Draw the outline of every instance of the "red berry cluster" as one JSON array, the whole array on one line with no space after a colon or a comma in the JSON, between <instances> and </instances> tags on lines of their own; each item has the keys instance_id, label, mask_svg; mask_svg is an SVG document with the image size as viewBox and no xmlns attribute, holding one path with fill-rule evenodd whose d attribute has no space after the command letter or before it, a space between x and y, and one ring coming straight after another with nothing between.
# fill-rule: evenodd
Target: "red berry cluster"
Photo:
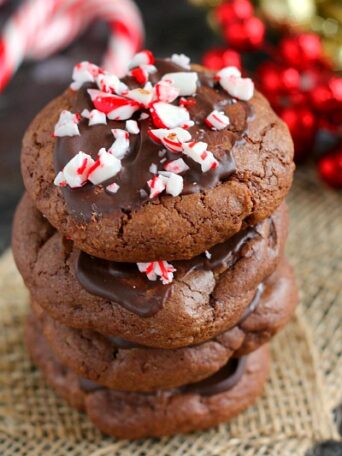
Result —
<instances>
[{"instance_id":1,"label":"red berry cluster","mask_svg":"<svg viewBox=\"0 0 342 456\"><path fill-rule=\"evenodd\" d=\"M269 57L259 65L254 78L260 91L267 97L275 111L287 124L294 140L296 161L302 160L309 156L314 146L318 131L324 129L338 137L342 135L342 78L333 73L331 66L324 56L320 38L313 33L292 34L288 31L283 31L276 46L265 41L265 26L254 14L253 6L249 0L230 0L223 3L215 9L215 17L229 46L210 50L203 56L203 65L216 70L231 65L241 68L240 53L262 51ZM319 170L324 180L335 187L342 186L342 151L335 150L321 159Z\"/></svg>"}]
</instances>

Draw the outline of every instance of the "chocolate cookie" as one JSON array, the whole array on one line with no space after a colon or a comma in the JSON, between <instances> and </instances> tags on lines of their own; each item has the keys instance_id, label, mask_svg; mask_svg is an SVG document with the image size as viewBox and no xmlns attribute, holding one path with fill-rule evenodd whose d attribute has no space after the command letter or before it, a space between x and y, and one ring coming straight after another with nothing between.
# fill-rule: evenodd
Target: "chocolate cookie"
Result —
<instances>
[{"instance_id":1,"label":"chocolate cookie","mask_svg":"<svg viewBox=\"0 0 342 456\"><path fill-rule=\"evenodd\" d=\"M150 393L137 393L119 392L102 387L79 377L59 362L50 351L41 331L38 321L30 317L27 322L26 331L27 346L34 362L42 371L48 383L66 400L73 406L85 412L93 422L102 432L116 437L133 439L162 436L208 428L230 419L251 405L262 392L269 369L269 352L266 346L239 360L235 359L229 362L215 375L203 381L175 389Z\"/></svg>"},{"instance_id":2,"label":"chocolate cookie","mask_svg":"<svg viewBox=\"0 0 342 456\"><path fill-rule=\"evenodd\" d=\"M189 130L192 141L207 145L215 160L210 169L202 173L201 164L184 155L185 166L182 176L182 192L176 196L161 194L153 199L149 198L148 182L169 162L181 155L167 150L161 159L160 151L163 147L147 133L161 123L155 120L157 108L153 105L147 118L133 117L139 123L139 133L129 135L129 151L121 160L121 170L115 177L97 186L88 182L80 188L71 188L61 181L62 189L54 184L55 176L80 150L95 158L100 148L110 149L114 139L110 129L125 129L125 122L111 120L105 125L88 126L88 119L82 119L78 124L80 136L52 138L52 132L62 110L81 111L94 108L86 89L97 87L88 84L76 92L69 89L61 96L53 101L35 118L24 137L22 153L22 172L27 191L37 207L62 234L73 240L78 248L90 254L113 261L142 262L157 260L183 260L190 259L217 244L223 242L243 228L266 218L278 207L286 195L291 184L294 167L292 141L286 125L277 117L264 97L256 91L250 101L242 101L231 97L217 82L214 74L202 68L194 67L198 72L198 86L194 96L183 101L194 124ZM154 85L167 73L188 72L171 61L156 61L157 72L149 76ZM229 125L221 130L214 130L205 123L206 117L214 110L222 111L229 119ZM130 77L125 80L129 88L137 88L137 83ZM110 183L118 184L114 192L106 188Z\"/></svg>"},{"instance_id":3,"label":"chocolate cookie","mask_svg":"<svg viewBox=\"0 0 342 456\"><path fill-rule=\"evenodd\" d=\"M28 233L33 227L32 223L45 221L29 214L35 210L25 196L18 208L14 224L13 250L18 267L26 281L34 300L46 310L48 314L68 326L83 329L91 329L107 335L113 335L148 346L160 348L176 348L205 341L230 328L238 322L256 293L256 289L275 269L282 254L287 231L287 214L284 205L268 219L237 234L224 244L215 247L209 251L210 260L205 254L188 261L174 263L177 270L172 284L165 285L147 280L134 265L121 264L104 261L79 252L70 241L66 242L57 234L36 244L35 265L27 256L25 244L32 241Z\"/></svg>"},{"instance_id":4,"label":"chocolate cookie","mask_svg":"<svg viewBox=\"0 0 342 456\"><path fill-rule=\"evenodd\" d=\"M257 349L266 342L288 322L295 308L297 300L297 293L293 273L287 262L283 261L275 273L266 280L265 284L251 303L238 324L228 331L207 342L197 345L174 350L166 350L149 348L115 337L107 337L93 331L68 328L49 317L34 304L32 305L42 322L43 331L54 353L63 364L73 370L79 375L112 389L128 391L151 391L159 389L174 388L182 385L199 381L213 374L225 365L232 356L246 354Z\"/></svg>"}]
</instances>

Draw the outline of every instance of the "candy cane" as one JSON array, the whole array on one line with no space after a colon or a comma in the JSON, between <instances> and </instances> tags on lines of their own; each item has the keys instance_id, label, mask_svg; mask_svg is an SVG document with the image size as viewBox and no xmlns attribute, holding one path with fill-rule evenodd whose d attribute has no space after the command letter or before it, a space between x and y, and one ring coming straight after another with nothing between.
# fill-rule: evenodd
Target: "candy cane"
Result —
<instances>
[{"instance_id":1,"label":"candy cane","mask_svg":"<svg viewBox=\"0 0 342 456\"><path fill-rule=\"evenodd\" d=\"M4 88L25 57L37 59L44 58L69 44L76 36L92 22L97 19L105 20L109 25L111 33L108 49L103 66L107 69L116 73L121 77L127 70L128 64L133 55L141 46L144 32L141 17L138 9L131 0L27 0L5 26L0 41L0 91Z\"/></svg>"}]
</instances>

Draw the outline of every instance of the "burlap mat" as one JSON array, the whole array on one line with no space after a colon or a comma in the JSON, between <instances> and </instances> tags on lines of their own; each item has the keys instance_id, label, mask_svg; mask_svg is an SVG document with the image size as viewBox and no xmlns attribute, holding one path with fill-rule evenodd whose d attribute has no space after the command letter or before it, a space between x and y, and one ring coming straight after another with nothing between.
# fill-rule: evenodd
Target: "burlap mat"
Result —
<instances>
[{"instance_id":1,"label":"burlap mat","mask_svg":"<svg viewBox=\"0 0 342 456\"><path fill-rule=\"evenodd\" d=\"M340 401L340 381L342 377L342 366L340 361L342 344L341 338L342 310L341 304L342 230L341 196L326 190L317 182L312 171L305 170L298 173L289 200L292 219L291 233L288 245L288 253L295 268L302 293L302 302L296 316L288 326L272 343L273 365L270 378L265 393L254 406L228 424L209 431L183 436L138 442L117 441L100 435L83 415L73 410L55 396L29 361L22 341L24 316L27 310L27 293L15 268L10 252L5 253L0 262L0 455L42 455L46 456L79 455L105 456L114 455L146 455L150 456L183 455L207 456L212 455L301 455L317 441L338 437L333 423L331 409Z\"/></svg>"}]
</instances>

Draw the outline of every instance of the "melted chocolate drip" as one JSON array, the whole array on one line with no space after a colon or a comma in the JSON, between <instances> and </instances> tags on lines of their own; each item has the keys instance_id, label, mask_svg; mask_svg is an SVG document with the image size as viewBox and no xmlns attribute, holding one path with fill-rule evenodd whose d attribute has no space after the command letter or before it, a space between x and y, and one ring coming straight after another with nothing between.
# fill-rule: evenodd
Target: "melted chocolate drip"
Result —
<instances>
[{"instance_id":1,"label":"melted chocolate drip","mask_svg":"<svg viewBox=\"0 0 342 456\"><path fill-rule=\"evenodd\" d=\"M183 194L193 193L214 187L219 183L228 179L235 171L233 152L234 143L241 140L247 128L248 121L251 117L250 106L247 102L236 102L216 84L211 73L199 73L199 85L195 96L196 104L188 108L195 125L189 130L194 140L208 142L208 150L212 151L220 163L217 169L203 173L197 163L186 157L182 157L188 164L189 170L183 173L184 185ZM139 121L139 112L132 116L139 122L140 134L130 136L130 150L122 162L122 169L117 175L103 184L95 186L89 183L78 189L66 187L62 189L69 213L78 221L88 221L93 217L108 213L115 219L121 216L122 212L128 212L139 209L148 199L147 181L153 176L149 169L152 163L158 165L158 170L163 170L158 153L162 148L149 137L147 130L154 127L150 118ZM108 121L108 125L99 125L88 127L88 119L82 119L79 124L80 136L57 138L55 150L55 164L56 172L62 170L66 163L80 151L90 154L95 159L100 147L110 148L114 140L111 128L126 128L123 121ZM204 119L214 108L223 111L231 118L231 125L223 131L212 131L204 123ZM165 73L187 71L168 60L158 60L156 64L158 71L150 77L151 82L156 83ZM80 112L84 109L92 109L91 100L86 91L91 85L87 85L78 91L71 109L74 112ZM121 188L116 194L109 194L104 187L115 181ZM164 157L168 160L178 159L180 155L167 151ZM127 77L125 81L131 89L137 86L136 81Z\"/></svg>"},{"instance_id":2,"label":"melted chocolate drip","mask_svg":"<svg viewBox=\"0 0 342 456\"><path fill-rule=\"evenodd\" d=\"M75 266L76 277L82 287L90 293L115 302L130 311L142 317L149 317L155 314L162 308L165 301L172 292L172 284L164 285L159 281L151 281L143 274L139 272L135 264L113 262L97 258L80 251L77 258ZM176 276L185 275L196 269L213 270L220 268L230 268L239 258L242 247L248 240L252 239L258 235L257 227L251 227L236 234L224 243L216 245L208 251L209 255L202 254L186 262L178 261L173 263L176 269Z\"/></svg>"},{"instance_id":3,"label":"melted chocolate drip","mask_svg":"<svg viewBox=\"0 0 342 456\"><path fill-rule=\"evenodd\" d=\"M211 376L196 383L185 385L173 390L177 394L199 394L203 396L209 396L222 393L234 387L242 377L244 373L247 359L245 356L241 358L234 358L228 361L221 369ZM101 385L95 383L80 376L79 381L79 385L82 390L87 393L91 393L95 391L107 389ZM148 395L154 393L138 393L141 394Z\"/></svg>"},{"instance_id":4,"label":"melted chocolate drip","mask_svg":"<svg viewBox=\"0 0 342 456\"><path fill-rule=\"evenodd\" d=\"M256 290L256 292L252 300L246 309L236 326L238 326L244 322L256 309L260 301L260 299L264 291L265 287L264 283L260 283L262 284L259 284Z\"/></svg>"}]
</instances>

